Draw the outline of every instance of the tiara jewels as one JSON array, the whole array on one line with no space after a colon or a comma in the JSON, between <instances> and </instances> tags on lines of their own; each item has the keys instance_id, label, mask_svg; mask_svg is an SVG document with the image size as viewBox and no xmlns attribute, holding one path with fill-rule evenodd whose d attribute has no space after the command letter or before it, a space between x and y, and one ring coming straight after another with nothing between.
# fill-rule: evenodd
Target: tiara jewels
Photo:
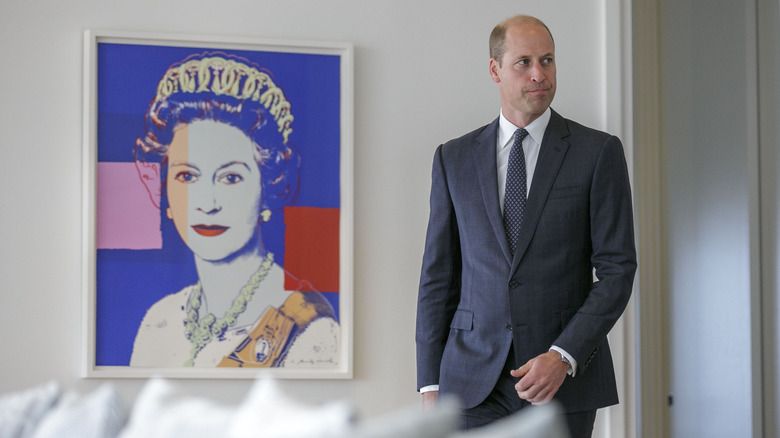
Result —
<instances>
[{"instance_id":1,"label":"tiara jewels","mask_svg":"<svg viewBox=\"0 0 780 438\"><path fill-rule=\"evenodd\" d=\"M258 102L266 108L274 118L286 144L292 131L291 124L294 118L290 111L291 105L286 99L282 90L276 86L268 74L241 62L219 56L211 56L187 61L169 68L159 83L155 99L152 104L151 113L156 120L157 108L173 93L188 93L211 92L217 95L227 95L242 100L250 100Z\"/></svg>"}]
</instances>

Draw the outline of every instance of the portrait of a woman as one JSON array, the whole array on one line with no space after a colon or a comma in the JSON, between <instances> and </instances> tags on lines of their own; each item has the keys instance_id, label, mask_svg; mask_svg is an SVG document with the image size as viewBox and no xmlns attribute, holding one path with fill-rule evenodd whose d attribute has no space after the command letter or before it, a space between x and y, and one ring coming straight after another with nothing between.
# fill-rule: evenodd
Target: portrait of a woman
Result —
<instances>
[{"instance_id":1,"label":"portrait of a woman","mask_svg":"<svg viewBox=\"0 0 780 438\"><path fill-rule=\"evenodd\" d=\"M301 155L290 139L293 117L291 104L268 72L244 58L219 52L208 52L191 56L169 68L160 81L145 118L145 132L134 144L135 162L141 178L151 192L158 190L162 219L172 221L181 240L191 252L199 281L161 298L147 310L135 336L130 365L162 367L333 367L339 363L340 328L332 306L302 278L298 290L289 287L291 276L263 243L263 225L281 208L294 204L298 195ZM150 186L149 172L159 172L159 186Z\"/></svg>"}]
</instances>

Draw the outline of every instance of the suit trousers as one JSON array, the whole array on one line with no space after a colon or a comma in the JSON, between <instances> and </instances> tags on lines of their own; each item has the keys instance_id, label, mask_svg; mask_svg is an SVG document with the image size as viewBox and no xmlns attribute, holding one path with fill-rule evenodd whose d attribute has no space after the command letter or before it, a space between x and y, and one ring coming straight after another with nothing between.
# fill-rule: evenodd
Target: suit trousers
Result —
<instances>
[{"instance_id":1,"label":"suit trousers","mask_svg":"<svg viewBox=\"0 0 780 438\"><path fill-rule=\"evenodd\" d=\"M524 408L533 407L530 403L519 398L514 386L518 380L510 375L510 371L517 368L514 357L514 351L511 347L509 354L502 371L495 386L487 398L480 404L472 408L464 410L461 419L461 428L465 430L484 426L495 421L513 414ZM596 415L596 410L582 412L566 413L565 417L571 438L591 438Z\"/></svg>"}]
</instances>

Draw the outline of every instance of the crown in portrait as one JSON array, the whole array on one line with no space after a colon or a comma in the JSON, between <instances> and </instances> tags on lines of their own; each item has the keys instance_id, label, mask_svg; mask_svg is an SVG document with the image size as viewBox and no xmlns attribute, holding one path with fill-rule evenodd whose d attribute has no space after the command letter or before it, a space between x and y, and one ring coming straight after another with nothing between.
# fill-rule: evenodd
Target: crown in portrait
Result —
<instances>
[{"instance_id":1,"label":"crown in portrait","mask_svg":"<svg viewBox=\"0 0 780 438\"><path fill-rule=\"evenodd\" d=\"M150 116L158 123L157 111L168 97L176 93L195 93L208 92L218 95L230 96L240 100L251 100L263 105L274 118L285 144L292 130L291 125L294 118L291 112L291 105L280 88L276 86L269 74L240 60L220 53L215 53L203 57L185 60L181 63L170 67L158 84L156 96L150 107Z\"/></svg>"}]
</instances>

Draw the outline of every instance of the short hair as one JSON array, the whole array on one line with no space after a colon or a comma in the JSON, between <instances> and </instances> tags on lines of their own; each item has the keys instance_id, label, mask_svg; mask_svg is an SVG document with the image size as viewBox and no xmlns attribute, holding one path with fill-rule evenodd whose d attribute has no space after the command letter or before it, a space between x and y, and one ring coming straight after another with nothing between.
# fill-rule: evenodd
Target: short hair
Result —
<instances>
[{"instance_id":1,"label":"short hair","mask_svg":"<svg viewBox=\"0 0 780 438\"><path fill-rule=\"evenodd\" d=\"M255 158L260 169L263 198L263 208L274 209L293 204L297 197L299 181L300 155L296 148L288 141L293 118L290 105L281 89L276 86L268 72L244 58L219 52L208 52L191 56L169 67L159 82L156 95L146 112L145 121L145 134L136 140L134 151L135 160L139 162L167 162L168 150L177 127L201 120L217 121L237 128L251 140L255 148ZM166 166L161 166L162 176Z\"/></svg>"},{"instance_id":2,"label":"short hair","mask_svg":"<svg viewBox=\"0 0 780 438\"><path fill-rule=\"evenodd\" d=\"M501 65L503 56L506 50L506 34L509 27L520 24L533 23L543 26L547 31L554 44L554 39L550 30L545 23L535 17L527 15L518 15L507 19L496 25L492 31L489 38L489 46L490 58L496 60Z\"/></svg>"}]
</instances>

